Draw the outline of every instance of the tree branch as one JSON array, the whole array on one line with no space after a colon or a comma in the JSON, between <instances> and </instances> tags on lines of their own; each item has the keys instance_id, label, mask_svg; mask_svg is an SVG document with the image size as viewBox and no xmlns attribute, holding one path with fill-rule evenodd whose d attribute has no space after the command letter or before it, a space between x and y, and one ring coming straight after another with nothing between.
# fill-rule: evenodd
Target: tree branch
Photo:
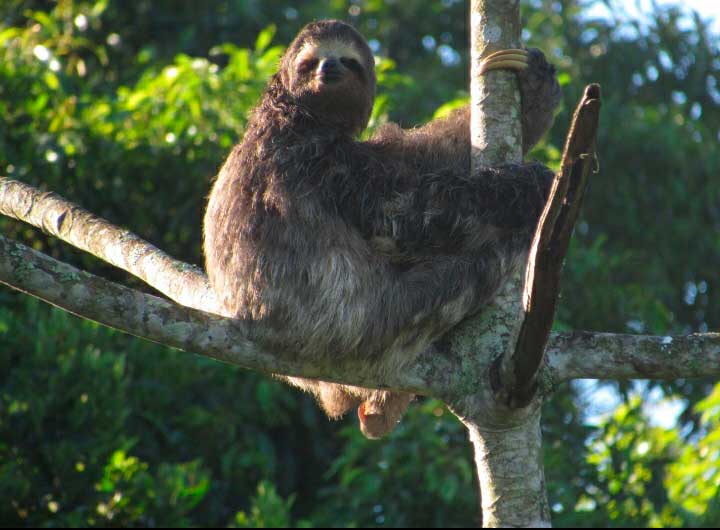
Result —
<instances>
[{"instance_id":1,"label":"tree branch","mask_svg":"<svg viewBox=\"0 0 720 530\"><path fill-rule=\"evenodd\" d=\"M76 315L157 343L192 352L268 374L278 374L337 382L371 388L381 386L426 395L439 381L431 380L440 371L451 372L442 359L432 365L422 364L397 373L383 367L340 356L328 360L299 358L292 349L279 347L277 337L260 323L226 318L176 304L167 300L131 289L80 270L4 237L0 235L0 283L29 294Z\"/></svg>"},{"instance_id":2,"label":"tree branch","mask_svg":"<svg viewBox=\"0 0 720 530\"><path fill-rule=\"evenodd\" d=\"M541 379L547 378L547 382L553 386L559 383L573 379L589 378L598 379L667 379L720 377L720 333L709 333L680 336L654 336L585 332L553 334L548 344L546 360Z\"/></svg>"},{"instance_id":3,"label":"tree branch","mask_svg":"<svg viewBox=\"0 0 720 530\"><path fill-rule=\"evenodd\" d=\"M183 334L199 337L205 324L203 318L197 319L186 308L197 309L201 312L214 312L215 296L204 273L196 267L174 259L131 232L117 227L54 193L43 192L23 183L0 177L0 213L32 225L64 241L138 277L184 307L166 303L158 305L162 300L127 288L79 270L10 240L2 239L4 250L0 247L0 260L5 268L0 277L0 282L28 293L77 315L152 341L200 354L267 373L313 378L372 388L389 388L425 395L438 395L446 389L454 368L446 357L436 356L437 350L430 348L420 356L421 361L399 374L383 369L381 361L377 366L347 366L341 358L331 366L311 366L304 363L286 364L293 354L286 352L268 353L279 340L266 331L262 347L250 343L260 337L261 325L221 318L217 321L224 333L214 332L215 338L230 332L229 342L221 339L219 344L205 346L202 342L186 342ZM152 332L142 324L150 315L163 319L166 311L171 311L173 321L190 327L180 334ZM124 321L125 312L117 313L109 295L102 293L113 293L123 297L125 310L136 317L137 322ZM252 352L262 351L267 355L278 357L276 361L253 367ZM23 262L14 274L9 260L11 252L24 254ZM108 300L100 306L92 305L93 297L75 295L86 294L89 290ZM34 271L44 276L33 283L27 284L26 272ZM224 354L222 344L236 344L235 348ZM249 350L243 349L243 345L253 345Z\"/></svg>"},{"instance_id":4,"label":"tree branch","mask_svg":"<svg viewBox=\"0 0 720 530\"><path fill-rule=\"evenodd\" d=\"M498 376L502 384L503 400L515 407L525 406L534 396L536 389L536 375L541 365L554 318L563 263L580 209L591 169L596 165L595 144L599 120L600 90L598 85L589 85L575 111L568 134L562 159L560 172L555 177L548 200L537 227L529 255L523 292L523 313L514 352L502 358Z\"/></svg>"},{"instance_id":5,"label":"tree branch","mask_svg":"<svg viewBox=\"0 0 720 530\"><path fill-rule=\"evenodd\" d=\"M387 373L374 374L338 359L329 366L309 365L289 352L264 350L262 342L272 342L272 337L262 335L261 327L242 321L229 319L180 306L169 301L128 288L79 270L0 235L0 283L25 292L77 315L157 343L207 356L268 374L278 373L313 378L332 379L343 383L369 387L376 386L438 396L449 388L461 386L463 374L458 368L463 352L434 350L423 353L416 364L399 374ZM720 376L720 334L711 333L682 336L654 336L583 332L552 334L548 344L546 361L540 376L549 388L571 379L586 378L628 379L633 378L676 379Z\"/></svg>"},{"instance_id":6,"label":"tree branch","mask_svg":"<svg viewBox=\"0 0 720 530\"><path fill-rule=\"evenodd\" d=\"M212 312L216 306L215 296L204 273L198 268L172 258L154 246L129 231L120 228L51 192L42 192L26 184L5 178L0 178L0 214L26 222L70 244L134 275L181 305Z\"/></svg>"}]
</instances>

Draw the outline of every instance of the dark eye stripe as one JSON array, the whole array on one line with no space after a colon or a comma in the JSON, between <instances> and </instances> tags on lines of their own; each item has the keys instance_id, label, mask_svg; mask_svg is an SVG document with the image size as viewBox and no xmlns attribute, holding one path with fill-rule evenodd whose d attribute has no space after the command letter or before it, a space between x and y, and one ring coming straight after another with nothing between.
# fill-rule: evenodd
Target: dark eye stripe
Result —
<instances>
[{"instance_id":1,"label":"dark eye stripe","mask_svg":"<svg viewBox=\"0 0 720 530\"><path fill-rule=\"evenodd\" d=\"M304 73L315 69L318 63L318 58L312 58L302 61L298 66L298 72Z\"/></svg>"},{"instance_id":2,"label":"dark eye stripe","mask_svg":"<svg viewBox=\"0 0 720 530\"><path fill-rule=\"evenodd\" d=\"M349 69L356 73L360 75L364 75L364 70L361 64L357 60L350 58L344 57L340 59L341 63Z\"/></svg>"}]
</instances>

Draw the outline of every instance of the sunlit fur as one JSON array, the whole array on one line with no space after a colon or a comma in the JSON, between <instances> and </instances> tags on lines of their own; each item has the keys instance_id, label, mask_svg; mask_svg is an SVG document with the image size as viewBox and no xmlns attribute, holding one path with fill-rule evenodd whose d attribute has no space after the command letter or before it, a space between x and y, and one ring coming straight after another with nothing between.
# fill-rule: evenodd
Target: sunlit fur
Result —
<instances>
[{"instance_id":1,"label":"sunlit fur","mask_svg":"<svg viewBox=\"0 0 720 530\"><path fill-rule=\"evenodd\" d=\"M352 27L337 21L320 21L306 26L289 47L249 121L243 141L232 150L213 187L206 212L204 229L207 272L227 316L259 321L272 331L274 345L308 360L351 359L367 375L400 369L464 318L487 304L519 257L525 254L553 175L539 163L486 168L470 176L469 120L467 108L411 131L388 124L367 141L357 141L357 134L367 126L375 94L374 59L366 42ZM331 417L337 417L357 406L364 434L378 438L393 428L413 397L409 395L292 378L290 382L314 394ZM536 141L550 123L559 94L552 70L538 51L528 71L541 73L519 78L526 89L532 79L541 78L539 107L523 106L525 136ZM361 65L341 68L341 78L325 83L313 61L328 57L354 59Z\"/></svg>"}]
</instances>

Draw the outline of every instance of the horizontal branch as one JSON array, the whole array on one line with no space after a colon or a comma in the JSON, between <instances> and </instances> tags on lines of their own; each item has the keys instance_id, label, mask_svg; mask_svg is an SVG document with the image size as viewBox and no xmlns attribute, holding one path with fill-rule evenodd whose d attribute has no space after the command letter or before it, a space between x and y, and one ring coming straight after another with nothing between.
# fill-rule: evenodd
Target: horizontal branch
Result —
<instances>
[{"instance_id":1,"label":"horizontal branch","mask_svg":"<svg viewBox=\"0 0 720 530\"><path fill-rule=\"evenodd\" d=\"M436 389L427 383L430 377L421 375L423 370L430 374L430 366L423 362L399 373L355 359L346 359L341 356L331 359L299 358L296 352L277 348L277 338L260 323L226 318L176 304L170 301L134 290L80 270L0 235L0 282L79 316L151 341L265 373L317 379L372 388L380 386L426 395ZM437 356L431 366L436 375L446 363ZM437 376L431 383L443 383Z\"/></svg>"},{"instance_id":2,"label":"horizontal branch","mask_svg":"<svg viewBox=\"0 0 720 530\"><path fill-rule=\"evenodd\" d=\"M583 332L552 334L547 350L545 370L552 384L574 379L664 379L669 380L685 378L720 377L720 333L708 333L677 336L656 336Z\"/></svg>"},{"instance_id":3,"label":"horizontal branch","mask_svg":"<svg viewBox=\"0 0 720 530\"><path fill-rule=\"evenodd\" d=\"M429 350L420 356L417 362L401 373L364 366L349 366L350 362L338 359L330 366L298 360L292 352L273 351L273 336L265 335L261 325L219 317L136 291L89 274L0 236L0 283L21 290L80 316L149 340L262 372L328 380L361 386L403 390L425 395L448 396L464 376L457 368L463 361L456 352ZM214 304L205 275L196 268L171 258L130 232L120 229L53 194L44 193L15 181L0 178L0 213L29 222L75 246L87 251L136 275L169 296L182 302L187 298L191 307ZM720 376L720 334L700 334L684 336L652 336L575 332L551 335L540 379L545 388L571 379L588 378L630 379L635 378L671 379ZM107 242L104 246L94 242L96 236ZM85 222L93 226L82 229Z\"/></svg>"},{"instance_id":4,"label":"horizontal branch","mask_svg":"<svg viewBox=\"0 0 720 530\"><path fill-rule=\"evenodd\" d=\"M77 315L151 341L269 374L278 374L335 381L364 387L380 387L436 396L447 395L450 389L461 386L462 373L458 369L462 361L455 352L431 350L421 355L417 362L400 373L340 358L324 363L317 359L298 359L294 352L273 350L273 336L266 335L261 324L225 318L175 304L169 301L128 288L82 271L4 237L0 236L0 283L25 292ZM583 332L551 334L540 379L545 390L572 379L588 378L621 379L641 378L670 379L720 376L720 334L711 333L682 336L654 336Z\"/></svg>"},{"instance_id":5,"label":"horizontal branch","mask_svg":"<svg viewBox=\"0 0 720 530\"><path fill-rule=\"evenodd\" d=\"M154 246L129 231L122 229L51 192L43 192L23 183L5 178L0 178L0 214L26 222L70 244L134 275L181 305L211 311L216 305L215 296L204 273L198 268L172 258Z\"/></svg>"}]
</instances>

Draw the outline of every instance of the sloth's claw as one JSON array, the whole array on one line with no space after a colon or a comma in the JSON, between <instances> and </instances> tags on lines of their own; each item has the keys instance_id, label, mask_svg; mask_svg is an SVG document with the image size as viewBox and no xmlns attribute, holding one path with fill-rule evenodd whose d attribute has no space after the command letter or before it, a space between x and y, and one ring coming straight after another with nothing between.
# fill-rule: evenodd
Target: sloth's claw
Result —
<instances>
[{"instance_id":1,"label":"sloth's claw","mask_svg":"<svg viewBox=\"0 0 720 530\"><path fill-rule=\"evenodd\" d=\"M508 49L495 52L486 57L481 64L480 71L480 76L492 70L508 69L511 70L522 71L528 68L529 62L529 54L527 50L521 49Z\"/></svg>"}]
</instances>

